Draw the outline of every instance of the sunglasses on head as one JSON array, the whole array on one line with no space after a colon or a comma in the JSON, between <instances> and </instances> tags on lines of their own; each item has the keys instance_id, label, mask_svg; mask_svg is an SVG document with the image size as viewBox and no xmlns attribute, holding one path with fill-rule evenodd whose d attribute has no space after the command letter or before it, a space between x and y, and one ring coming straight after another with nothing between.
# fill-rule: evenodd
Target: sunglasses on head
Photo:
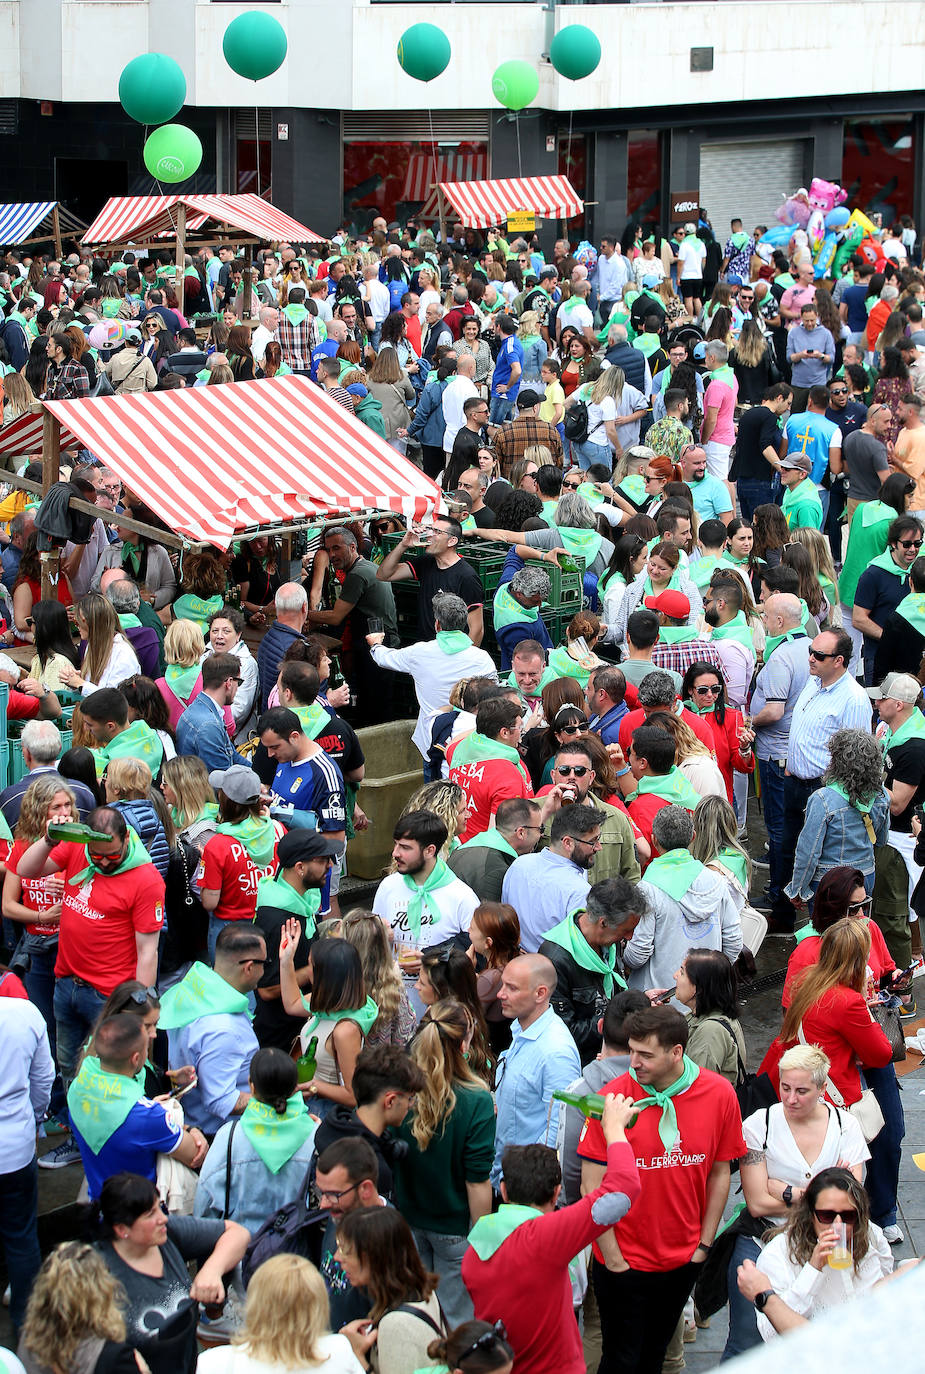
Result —
<instances>
[{"instance_id":1,"label":"sunglasses on head","mask_svg":"<svg viewBox=\"0 0 925 1374\"><path fill-rule=\"evenodd\" d=\"M565 765L561 766L556 765L555 770L561 777L572 775L579 778L583 777L590 771L586 765L576 766Z\"/></svg>"},{"instance_id":2,"label":"sunglasses on head","mask_svg":"<svg viewBox=\"0 0 925 1374\"><path fill-rule=\"evenodd\" d=\"M813 1213L816 1219L823 1225L832 1225L837 1219L848 1225L856 1226L860 1217L857 1210L849 1208L839 1210L814 1208Z\"/></svg>"},{"instance_id":3,"label":"sunglasses on head","mask_svg":"<svg viewBox=\"0 0 925 1374\"><path fill-rule=\"evenodd\" d=\"M471 1355L478 1351L487 1351L491 1349L498 1343L507 1341L507 1332L503 1321L497 1320L493 1325L492 1329L482 1334L457 1357L456 1363L460 1365Z\"/></svg>"}]
</instances>

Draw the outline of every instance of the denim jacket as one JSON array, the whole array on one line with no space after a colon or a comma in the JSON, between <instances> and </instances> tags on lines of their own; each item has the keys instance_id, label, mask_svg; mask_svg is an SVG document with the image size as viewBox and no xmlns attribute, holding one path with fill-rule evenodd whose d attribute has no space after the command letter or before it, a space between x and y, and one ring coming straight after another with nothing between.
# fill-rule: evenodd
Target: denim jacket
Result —
<instances>
[{"instance_id":1,"label":"denim jacket","mask_svg":"<svg viewBox=\"0 0 925 1374\"><path fill-rule=\"evenodd\" d=\"M812 895L826 872L841 865L857 868L868 880L868 891L872 890L874 870L874 848L868 836L863 816L830 787L824 786L810 796L806 809L805 821L796 846L793 879L786 889L788 897L798 896L805 900ZM885 788L875 799L869 817L875 831L877 847L886 843L889 825L889 800Z\"/></svg>"}]
</instances>

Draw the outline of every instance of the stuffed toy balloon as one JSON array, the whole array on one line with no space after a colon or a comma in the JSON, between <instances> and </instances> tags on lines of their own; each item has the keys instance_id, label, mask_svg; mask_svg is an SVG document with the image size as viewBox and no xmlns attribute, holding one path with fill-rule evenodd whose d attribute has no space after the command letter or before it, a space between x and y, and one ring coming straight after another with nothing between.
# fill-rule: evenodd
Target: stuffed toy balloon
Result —
<instances>
[{"instance_id":1,"label":"stuffed toy balloon","mask_svg":"<svg viewBox=\"0 0 925 1374\"><path fill-rule=\"evenodd\" d=\"M174 118L182 107L186 98L186 79L178 63L168 56L157 53L147 53L132 60L124 67L119 80L119 99L127 114L137 122L148 125L161 124Z\"/></svg>"},{"instance_id":2,"label":"stuffed toy balloon","mask_svg":"<svg viewBox=\"0 0 925 1374\"><path fill-rule=\"evenodd\" d=\"M849 217L849 212L846 206L838 206L825 216L825 223L826 229L837 229L847 224Z\"/></svg>"},{"instance_id":3,"label":"stuffed toy balloon","mask_svg":"<svg viewBox=\"0 0 925 1374\"><path fill-rule=\"evenodd\" d=\"M529 105L537 96L539 89L539 77L535 68L525 61L511 60L500 65L495 71L492 77L492 92L500 104L513 111L518 111Z\"/></svg>"},{"instance_id":4,"label":"stuffed toy balloon","mask_svg":"<svg viewBox=\"0 0 925 1374\"><path fill-rule=\"evenodd\" d=\"M144 146L144 159L147 169L156 180L171 184L181 182L194 174L199 168L202 158L202 145L197 135L188 127L177 124L166 124L155 130L148 138Z\"/></svg>"},{"instance_id":5,"label":"stuffed toy balloon","mask_svg":"<svg viewBox=\"0 0 925 1374\"><path fill-rule=\"evenodd\" d=\"M287 55L288 43L286 33L281 24L271 15L262 12L252 11L240 15L228 25L223 38L223 52L227 63L236 74L254 81L265 78L279 69Z\"/></svg>"},{"instance_id":6,"label":"stuffed toy balloon","mask_svg":"<svg viewBox=\"0 0 925 1374\"><path fill-rule=\"evenodd\" d=\"M830 276L837 248L837 239L834 231L829 231L825 236L814 261L814 274L816 278Z\"/></svg>"},{"instance_id":7,"label":"stuffed toy balloon","mask_svg":"<svg viewBox=\"0 0 925 1374\"><path fill-rule=\"evenodd\" d=\"M595 71L601 61L602 51L600 41L594 33L584 25L574 24L561 29L553 38L550 48L550 61L556 72L565 78L576 81L585 78Z\"/></svg>"},{"instance_id":8,"label":"stuffed toy balloon","mask_svg":"<svg viewBox=\"0 0 925 1374\"><path fill-rule=\"evenodd\" d=\"M413 25L402 34L397 47L397 57L402 69L415 79L424 82L432 81L447 68L451 57L450 41L442 30L430 23L422 22Z\"/></svg>"}]
</instances>

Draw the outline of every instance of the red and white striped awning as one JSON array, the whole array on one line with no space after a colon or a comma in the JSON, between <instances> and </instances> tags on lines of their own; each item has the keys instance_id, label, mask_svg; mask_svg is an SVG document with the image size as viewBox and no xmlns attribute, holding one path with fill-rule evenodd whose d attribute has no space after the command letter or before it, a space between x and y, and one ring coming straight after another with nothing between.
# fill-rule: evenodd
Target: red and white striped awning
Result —
<instances>
[{"instance_id":1,"label":"red and white striped awning","mask_svg":"<svg viewBox=\"0 0 925 1374\"><path fill-rule=\"evenodd\" d=\"M487 171L487 150L475 152L437 153L435 177L435 157L430 153L413 153L410 158L404 186L399 199L404 202L426 201L438 183L477 180L484 177Z\"/></svg>"},{"instance_id":2,"label":"red and white striped awning","mask_svg":"<svg viewBox=\"0 0 925 1374\"><path fill-rule=\"evenodd\" d=\"M510 214L520 211L532 211L537 217L567 219L583 213L583 202L565 176L554 176L463 182L441 182L441 190L466 227L482 228L502 224Z\"/></svg>"},{"instance_id":3,"label":"red and white striped awning","mask_svg":"<svg viewBox=\"0 0 925 1374\"><path fill-rule=\"evenodd\" d=\"M37 459L42 457L43 437L43 412L27 413L0 429L0 458L19 459ZM79 442L66 426L62 426L60 433L60 446L61 450L79 447Z\"/></svg>"},{"instance_id":4,"label":"red and white striped awning","mask_svg":"<svg viewBox=\"0 0 925 1374\"><path fill-rule=\"evenodd\" d=\"M442 496L438 486L307 378L293 375L281 378L85 400L45 402L45 406L77 440L100 458L176 532L192 540L228 546L238 531L346 511L389 508L416 520L435 510ZM0 430L0 453L7 432Z\"/></svg>"},{"instance_id":5,"label":"red and white striped awning","mask_svg":"<svg viewBox=\"0 0 925 1374\"><path fill-rule=\"evenodd\" d=\"M187 231L196 231L210 220L225 233L244 232L266 241L323 242L322 237L254 193L240 194L118 198L110 200L84 236L84 244L122 243L130 238L139 241L174 236L177 206L182 202L187 207Z\"/></svg>"}]
</instances>

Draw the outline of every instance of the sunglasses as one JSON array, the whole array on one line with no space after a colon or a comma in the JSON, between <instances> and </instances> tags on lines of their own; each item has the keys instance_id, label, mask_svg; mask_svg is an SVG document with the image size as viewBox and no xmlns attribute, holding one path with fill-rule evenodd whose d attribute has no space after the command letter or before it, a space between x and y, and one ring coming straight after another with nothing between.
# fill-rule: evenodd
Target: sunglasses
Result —
<instances>
[{"instance_id":1,"label":"sunglasses","mask_svg":"<svg viewBox=\"0 0 925 1374\"><path fill-rule=\"evenodd\" d=\"M484 1333L480 1336L457 1357L456 1363L460 1364L470 1355L479 1351L488 1351L497 1343L507 1341L507 1332L503 1321L497 1320L490 1331Z\"/></svg>"},{"instance_id":2,"label":"sunglasses","mask_svg":"<svg viewBox=\"0 0 925 1374\"><path fill-rule=\"evenodd\" d=\"M145 1006L150 1001L157 1003L159 999L157 991L152 985L144 989L135 989L128 993L129 1000L135 1005L140 1007Z\"/></svg>"},{"instance_id":3,"label":"sunglasses","mask_svg":"<svg viewBox=\"0 0 925 1374\"><path fill-rule=\"evenodd\" d=\"M695 694L702 695L717 695L721 690L721 684L714 684L703 687L694 687Z\"/></svg>"},{"instance_id":4,"label":"sunglasses","mask_svg":"<svg viewBox=\"0 0 925 1374\"><path fill-rule=\"evenodd\" d=\"M834 396L839 395L847 395L848 393L847 388L843 387L837 388L830 388L830 395Z\"/></svg>"},{"instance_id":5,"label":"sunglasses","mask_svg":"<svg viewBox=\"0 0 925 1374\"><path fill-rule=\"evenodd\" d=\"M905 549L915 548L917 549L922 546L923 541L922 539L915 540L898 540L899 546Z\"/></svg>"},{"instance_id":6,"label":"sunglasses","mask_svg":"<svg viewBox=\"0 0 925 1374\"><path fill-rule=\"evenodd\" d=\"M837 1219L848 1225L857 1226L859 1215L856 1209L845 1209L839 1210L814 1208L813 1213L816 1219L823 1225L833 1225Z\"/></svg>"},{"instance_id":7,"label":"sunglasses","mask_svg":"<svg viewBox=\"0 0 925 1374\"><path fill-rule=\"evenodd\" d=\"M581 734L584 728L582 725L576 723L563 726L555 727L558 733L575 734Z\"/></svg>"},{"instance_id":8,"label":"sunglasses","mask_svg":"<svg viewBox=\"0 0 925 1374\"><path fill-rule=\"evenodd\" d=\"M578 766L569 766L556 766L555 770L559 775L564 777L571 775L580 778L585 776L589 770L586 765Z\"/></svg>"},{"instance_id":9,"label":"sunglasses","mask_svg":"<svg viewBox=\"0 0 925 1374\"><path fill-rule=\"evenodd\" d=\"M561 489L564 491L577 491L582 483L563 483Z\"/></svg>"},{"instance_id":10,"label":"sunglasses","mask_svg":"<svg viewBox=\"0 0 925 1374\"><path fill-rule=\"evenodd\" d=\"M868 897L862 901L855 903L849 903L847 909L848 915L856 915L861 912L869 912L872 907L872 898Z\"/></svg>"},{"instance_id":11,"label":"sunglasses","mask_svg":"<svg viewBox=\"0 0 925 1374\"><path fill-rule=\"evenodd\" d=\"M810 657L820 661L840 656L834 652L828 652L818 651L812 648L811 647L808 651Z\"/></svg>"}]
</instances>

